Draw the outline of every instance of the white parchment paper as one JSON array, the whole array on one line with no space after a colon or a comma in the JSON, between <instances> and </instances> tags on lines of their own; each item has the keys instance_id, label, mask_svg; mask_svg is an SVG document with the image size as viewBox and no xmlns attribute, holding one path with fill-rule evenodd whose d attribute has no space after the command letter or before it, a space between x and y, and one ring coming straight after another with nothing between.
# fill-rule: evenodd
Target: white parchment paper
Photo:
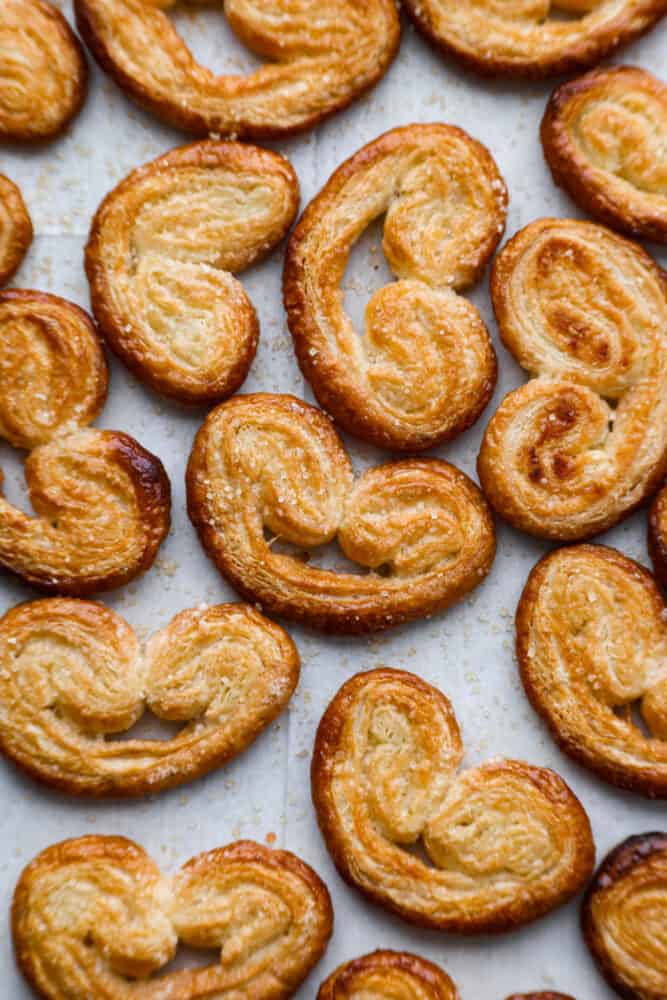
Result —
<instances>
[{"instance_id":1,"label":"white parchment paper","mask_svg":"<svg viewBox=\"0 0 667 1000\"><path fill-rule=\"evenodd\" d=\"M329 885L336 913L334 937L325 958L298 993L299 1000L314 997L321 979L339 963L380 946L413 950L441 964L459 985L463 1000L500 1000L515 990L556 988L583 1000L612 1000L582 944L578 928L578 900L516 934L466 939L417 930L371 906L340 880L322 844L309 797L309 764L314 732L326 704L344 681L358 671L385 664L417 672L451 697L464 735L466 767L494 756L515 757L556 768L581 798L591 818L599 857L625 836L666 826L667 806L616 791L573 764L559 752L530 707L521 689L513 653L513 615L526 575L547 546L499 525L499 552L490 577L469 598L444 615L378 637L335 639L292 627L302 658L302 679L289 710L236 762L191 785L147 800L96 804L49 793L0 760L0 919L5 922L19 870L40 850L56 840L89 832L122 834L139 841L168 872L199 852L244 836L288 847L313 865ZM537 129L552 83L490 83L465 74L432 52L406 23L400 54L384 81L367 97L307 135L271 145L291 158L299 176L305 205L344 158L388 128L412 122L444 121L460 125L489 147L508 183L511 198L507 235L535 218L581 214L553 185L541 155ZM91 89L84 111L64 138L38 149L0 149L0 169L21 186L37 235L15 284L56 293L89 307L82 259L90 219L104 194L134 167L189 139L138 110L92 65ZM173 528L152 571L138 582L102 598L146 637L184 607L233 599L235 595L205 558L184 510L184 470L193 436L204 415L167 403L141 386L113 360L110 396L98 426L127 430L162 458L173 484ZM244 390L289 391L312 400L294 358L280 297L282 249L242 278L262 320L260 349ZM257 63L234 39L220 12L176 12L174 18L199 59L215 70L244 71ZM470 296L480 309L497 343L501 376L493 402L474 428L436 453L473 475L482 430L503 394L523 381L523 374L497 340L485 279ZM347 305L358 324L370 294L390 277L378 249L381 233L375 228L356 247L346 277ZM614 60L641 65L664 77L667 66L667 22ZM646 564L644 510L602 539ZM0 991L4 997L25 1000L31 995L14 967L7 922L0 938ZM20 457L0 444L0 460L10 501L26 506ZM37 594L6 576L0 578L0 611ZM356 467L387 457L350 440ZM70 20L70 0L59 0ZM667 255L649 247L666 266Z\"/></svg>"}]
</instances>

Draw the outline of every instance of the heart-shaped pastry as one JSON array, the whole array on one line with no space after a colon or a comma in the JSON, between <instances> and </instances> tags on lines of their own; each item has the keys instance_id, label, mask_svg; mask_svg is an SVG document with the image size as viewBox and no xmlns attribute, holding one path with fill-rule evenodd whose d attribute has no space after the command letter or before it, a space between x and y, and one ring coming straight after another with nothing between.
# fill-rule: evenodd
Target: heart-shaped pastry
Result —
<instances>
[{"instance_id":1,"label":"heart-shaped pastry","mask_svg":"<svg viewBox=\"0 0 667 1000\"><path fill-rule=\"evenodd\" d=\"M32 241L33 231L31 220L19 189L11 180L0 173L0 285L7 283L18 269Z\"/></svg>"},{"instance_id":2,"label":"heart-shaped pastry","mask_svg":"<svg viewBox=\"0 0 667 1000\"><path fill-rule=\"evenodd\" d=\"M581 540L611 527L657 489L667 472L667 285L659 268L639 246L600 226L575 220L543 219L528 225L512 238L495 260L492 278L492 300L503 342L532 379L505 397L487 427L477 463L482 488L493 507L516 527L536 535L563 540Z\"/></svg>"},{"instance_id":3,"label":"heart-shaped pastry","mask_svg":"<svg viewBox=\"0 0 667 1000\"><path fill-rule=\"evenodd\" d=\"M259 326L254 308L235 275L269 253L283 239L297 212L299 196L298 180L289 162L279 154L237 143L208 141L178 148L135 170L104 199L93 220L85 257L93 313L112 350L143 381L157 391L185 402L202 403L219 401L235 392L245 379L257 348Z\"/></svg>"},{"instance_id":4,"label":"heart-shaped pastry","mask_svg":"<svg viewBox=\"0 0 667 1000\"><path fill-rule=\"evenodd\" d=\"M624 66L596 70L560 86L551 96L541 125L541 137L545 157L555 180L585 212L616 229L638 238L667 242L667 158L663 153L667 140L667 86L645 70Z\"/></svg>"},{"instance_id":5,"label":"heart-shaped pastry","mask_svg":"<svg viewBox=\"0 0 667 1000\"><path fill-rule=\"evenodd\" d=\"M190 860L172 877L164 876L140 846L122 837L88 836L62 842L44 850L24 870L15 889L12 910L12 930L17 963L28 981L46 1000L91 1000L95 998L158 1000L239 1000L288 1000L323 954L331 934L333 914L327 888L312 869L289 852L274 851L253 842L239 842L201 854ZM221 950L219 960L203 967L174 971L152 978L175 954L179 940L192 948Z\"/></svg>"},{"instance_id":6,"label":"heart-shaped pastry","mask_svg":"<svg viewBox=\"0 0 667 1000\"><path fill-rule=\"evenodd\" d=\"M34 777L65 792L99 797L149 794L189 781L227 762L247 747L285 707L295 689L299 674L299 655L286 632L247 605L232 604L183 610L141 649L137 635L123 618L98 603L55 598L21 604L0 618L0 749ZM106 740L105 735L125 732L148 710L162 719L183 722L183 729L171 739Z\"/></svg>"},{"instance_id":7,"label":"heart-shaped pastry","mask_svg":"<svg viewBox=\"0 0 667 1000\"><path fill-rule=\"evenodd\" d=\"M403 4L418 29L437 47L460 60L466 67L484 75L537 78L579 70L596 64L612 52L646 32L667 13L667 0L467 0L403 0Z\"/></svg>"},{"instance_id":8,"label":"heart-shaped pastry","mask_svg":"<svg viewBox=\"0 0 667 1000\"><path fill-rule=\"evenodd\" d=\"M667 487L663 487L654 500L649 514L649 531L648 538L649 550L653 563L656 576L663 586L667 587Z\"/></svg>"},{"instance_id":9,"label":"heart-shaped pastry","mask_svg":"<svg viewBox=\"0 0 667 1000\"><path fill-rule=\"evenodd\" d=\"M343 108L373 86L386 72L399 47L400 25L394 0L224 0L224 13L232 30L249 49L268 62L248 75L217 75L197 62L165 13L178 0L74 0L78 29L100 65L130 97L168 123L198 135L217 133L234 138L252 138L286 135L315 125L327 116Z\"/></svg>"},{"instance_id":10,"label":"heart-shaped pastry","mask_svg":"<svg viewBox=\"0 0 667 1000\"><path fill-rule=\"evenodd\" d=\"M516 619L517 653L522 681L533 707L545 719L561 749L609 782L651 797L667 798L667 607L652 577L642 566L613 549L594 544L561 548L544 556L532 571L519 602ZM649 736L632 720L631 707L638 702Z\"/></svg>"},{"instance_id":11,"label":"heart-shaped pastry","mask_svg":"<svg viewBox=\"0 0 667 1000\"><path fill-rule=\"evenodd\" d=\"M408 460L376 466L355 480L348 456L331 423L322 411L290 395L256 394L236 397L214 409L197 433L187 470L188 511L208 555L222 573L242 595L271 613L327 630L350 633L377 630L430 614L461 598L487 575L496 552L493 522L482 494L471 480L451 464L433 459ZM309 566L305 559L272 548L279 540L308 551L337 539L346 557L368 571L341 572Z\"/></svg>"},{"instance_id":12,"label":"heart-shaped pastry","mask_svg":"<svg viewBox=\"0 0 667 1000\"><path fill-rule=\"evenodd\" d=\"M312 794L320 829L340 875L374 902L419 925L463 934L507 931L539 917L573 897L590 876L595 859L589 820L577 798L554 771L511 760L498 760L457 773L463 754L457 722L448 699L421 679L406 672L383 668L356 675L342 686L327 709L318 727L312 764ZM424 861L420 851L406 849L420 844L431 862Z\"/></svg>"},{"instance_id":13,"label":"heart-shaped pastry","mask_svg":"<svg viewBox=\"0 0 667 1000\"><path fill-rule=\"evenodd\" d=\"M582 909L582 929L586 943L599 969L612 988L625 1000L664 1000L667 993L667 833L655 832L630 837L609 853L598 869L585 897Z\"/></svg>"},{"instance_id":14,"label":"heart-shaped pastry","mask_svg":"<svg viewBox=\"0 0 667 1000\"><path fill-rule=\"evenodd\" d=\"M56 296L38 292L12 290L0 294L0 436L16 447L30 451L24 468L30 499L37 516L30 516L0 497L0 564L42 590L80 596L118 587L149 568L170 525L170 486L161 461L124 433L86 428L103 408L107 389L107 367L95 328L84 310Z\"/></svg>"},{"instance_id":15,"label":"heart-shaped pastry","mask_svg":"<svg viewBox=\"0 0 667 1000\"><path fill-rule=\"evenodd\" d=\"M86 96L88 73L81 45L58 9L46 0L2 0L0 7L0 140L35 141L52 138L62 132L79 111Z\"/></svg>"},{"instance_id":16,"label":"heart-shaped pastry","mask_svg":"<svg viewBox=\"0 0 667 1000\"><path fill-rule=\"evenodd\" d=\"M488 150L461 130L450 125L411 125L388 132L360 150L334 173L318 196L310 203L290 239L283 278L284 302L299 364L318 400L342 428L381 447L397 450L424 449L450 439L474 423L490 398L496 382L496 358L488 332L475 306L457 293L472 285L479 277L503 234L507 207L507 189ZM384 216L383 252L399 280L376 291L366 307L365 334L360 338L345 311L341 285L352 247L372 221Z\"/></svg>"}]
</instances>

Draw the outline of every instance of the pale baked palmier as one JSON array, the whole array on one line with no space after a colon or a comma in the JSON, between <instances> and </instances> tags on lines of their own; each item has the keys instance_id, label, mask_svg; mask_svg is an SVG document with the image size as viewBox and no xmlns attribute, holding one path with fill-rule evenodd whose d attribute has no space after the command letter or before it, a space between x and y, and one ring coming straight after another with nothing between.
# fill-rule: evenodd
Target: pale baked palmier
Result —
<instances>
[{"instance_id":1,"label":"pale baked palmier","mask_svg":"<svg viewBox=\"0 0 667 1000\"><path fill-rule=\"evenodd\" d=\"M489 509L476 485L453 465L433 459L408 460L376 466L355 480L348 454L325 413L290 395L256 394L236 397L214 409L197 433L187 470L188 512L210 559L240 593L271 613L330 631L356 633L382 629L431 614L461 598L487 575L495 554L495 531ZM368 571L355 573L316 568L295 555L274 551L273 544L281 540L304 549L312 549L336 539L346 557Z\"/></svg>"},{"instance_id":2,"label":"pale baked palmier","mask_svg":"<svg viewBox=\"0 0 667 1000\"><path fill-rule=\"evenodd\" d=\"M8 178L0 173L0 286L9 281L18 269L32 241L33 235L32 223L19 188Z\"/></svg>"},{"instance_id":3,"label":"pale baked palmier","mask_svg":"<svg viewBox=\"0 0 667 1000\"><path fill-rule=\"evenodd\" d=\"M143 650L133 629L117 614L97 603L54 597L17 606L0 619L0 747L7 756L34 777L67 793L99 797L141 795L160 791L194 779L223 764L246 748L283 711L298 682L300 658L286 632L247 605L231 604L184 610L150 639ZM147 711L163 719L183 722L183 729L171 739L104 740L106 735L125 732Z\"/></svg>"},{"instance_id":4,"label":"pale baked palmier","mask_svg":"<svg viewBox=\"0 0 667 1000\"><path fill-rule=\"evenodd\" d=\"M58 9L46 0L2 0L0 7L0 140L35 141L52 138L62 132L79 111L86 96L88 73L81 45Z\"/></svg>"},{"instance_id":5,"label":"pale baked palmier","mask_svg":"<svg viewBox=\"0 0 667 1000\"><path fill-rule=\"evenodd\" d=\"M507 394L487 427L477 463L482 488L493 507L516 527L536 535L563 540L581 540L611 527L657 489L667 470L667 286L657 265L639 246L593 223L562 219L541 219L527 226L509 241L494 262L491 286L493 304L503 343L532 377L529 383Z\"/></svg>"},{"instance_id":6,"label":"pale baked palmier","mask_svg":"<svg viewBox=\"0 0 667 1000\"><path fill-rule=\"evenodd\" d=\"M107 365L94 326L85 311L59 297L35 291L11 290L0 294L0 436L16 447L30 451L25 463L26 483L36 518L25 513L0 496L0 565L42 590L80 596L114 588L136 577L151 565L170 524L170 486L161 462L125 433L87 428L103 407L107 389Z\"/></svg>"},{"instance_id":7,"label":"pale baked palmier","mask_svg":"<svg viewBox=\"0 0 667 1000\"><path fill-rule=\"evenodd\" d=\"M288 1000L323 954L331 934L333 915L327 888L311 868L289 852L270 849L247 840L196 855L171 877L165 876L139 845L122 837L88 836L62 842L44 850L24 870L15 889L12 910L12 931L17 962L28 982L47 1000L91 1000L97 998L160 1000L201 1000L205 998L261 1000ZM152 978L175 954L179 940L194 949L220 949L220 960L203 967L181 969Z\"/></svg>"},{"instance_id":8,"label":"pale baked palmier","mask_svg":"<svg viewBox=\"0 0 667 1000\"><path fill-rule=\"evenodd\" d=\"M656 576L663 586L667 588L667 485L657 495L652 504L649 515L649 527L648 538L649 550Z\"/></svg>"},{"instance_id":9,"label":"pale baked palmier","mask_svg":"<svg viewBox=\"0 0 667 1000\"><path fill-rule=\"evenodd\" d=\"M455 985L447 974L436 965L412 953L379 950L348 962L338 967L321 985L316 1000L362 1000L366 997L390 1000L459 1000L459 994Z\"/></svg>"},{"instance_id":10,"label":"pale baked palmier","mask_svg":"<svg viewBox=\"0 0 667 1000\"><path fill-rule=\"evenodd\" d=\"M542 121L541 136L545 157L555 180L585 212L610 226L635 237L667 243L667 158L663 151L667 141L667 85L645 70L626 66L595 70L561 86L552 94Z\"/></svg>"},{"instance_id":11,"label":"pale baked palmier","mask_svg":"<svg viewBox=\"0 0 667 1000\"><path fill-rule=\"evenodd\" d=\"M554 771L511 760L497 760L457 773L463 754L458 725L451 704L443 694L411 673L383 668L356 675L342 686L324 714L317 732L311 771L313 801L324 840L342 877L373 901L418 925L457 933L504 932L537 918L571 898L590 876L595 859L589 820L577 798ZM421 845L433 864L429 865L406 846Z\"/></svg>"},{"instance_id":12,"label":"pale baked palmier","mask_svg":"<svg viewBox=\"0 0 667 1000\"><path fill-rule=\"evenodd\" d=\"M482 75L537 79L552 75L580 70L595 65L612 52L650 30L667 12L667 0L468 0L403 0L403 4L416 26L435 46L456 58L468 68Z\"/></svg>"},{"instance_id":13,"label":"pale baked palmier","mask_svg":"<svg viewBox=\"0 0 667 1000\"><path fill-rule=\"evenodd\" d=\"M425 449L453 437L476 421L494 391L497 359L487 331L476 307L456 293L476 282L503 234L508 193L493 158L483 146L455 126L441 125L411 125L385 133L355 154L339 168L307 208L289 241L283 280L284 303L300 367L321 404L346 431L391 450ZM385 216L383 251L399 280L376 291L366 308L364 337L359 337L344 309L341 285L353 244L376 218Z\"/></svg>"},{"instance_id":14,"label":"pale baked palmier","mask_svg":"<svg viewBox=\"0 0 667 1000\"><path fill-rule=\"evenodd\" d=\"M562 750L612 784L652 797L667 798L667 608L653 578L642 566L611 548L597 545L581 545L558 549L542 558L531 572L518 606L516 618L517 653L523 685L534 708L544 718ZM630 707L638 701L650 738L633 721Z\"/></svg>"},{"instance_id":15,"label":"pale baked palmier","mask_svg":"<svg viewBox=\"0 0 667 1000\"><path fill-rule=\"evenodd\" d=\"M289 162L277 153L229 142L207 141L178 148L135 170L104 199L94 218L85 256L93 313L110 347L137 376L154 389L184 402L202 403L219 401L235 392L244 381L256 352L259 330L256 313L240 282L233 276L271 251L284 237L298 211L299 183Z\"/></svg>"},{"instance_id":16,"label":"pale baked palmier","mask_svg":"<svg viewBox=\"0 0 667 1000\"><path fill-rule=\"evenodd\" d=\"M255 138L285 135L311 127L361 96L384 75L396 54L401 31L395 0L224 0L224 14L237 37L268 63L248 75L216 75L196 61L165 13L177 0L74 0L77 26L99 64L132 99L171 125L199 135L215 133L237 138Z\"/></svg>"},{"instance_id":17,"label":"pale baked palmier","mask_svg":"<svg viewBox=\"0 0 667 1000\"><path fill-rule=\"evenodd\" d=\"M609 853L599 867L586 895L582 908L582 929L586 943L601 973L616 992L626 1000L664 1000L667 993L667 832L655 832L630 837Z\"/></svg>"}]
</instances>

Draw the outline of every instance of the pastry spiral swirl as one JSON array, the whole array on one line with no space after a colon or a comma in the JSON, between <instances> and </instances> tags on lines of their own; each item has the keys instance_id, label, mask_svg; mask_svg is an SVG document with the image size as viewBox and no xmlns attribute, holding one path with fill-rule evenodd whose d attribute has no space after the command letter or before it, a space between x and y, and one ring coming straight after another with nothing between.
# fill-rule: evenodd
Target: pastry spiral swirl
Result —
<instances>
[{"instance_id":1,"label":"pastry spiral swirl","mask_svg":"<svg viewBox=\"0 0 667 1000\"><path fill-rule=\"evenodd\" d=\"M372 468L355 481L347 453L327 417L321 411L290 395L257 394L235 397L212 411L196 436L187 471L188 511L205 549L219 570L248 601L259 602L266 611L327 630L353 633L381 629L432 613L454 602L479 583L489 571L496 550L493 521L479 489L453 465L435 459L394 462ZM348 558L371 571L362 575L310 567L301 558L271 550L277 539L308 550L336 539ZM267 542L265 530L275 537Z\"/></svg>"},{"instance_id":2,"label":"pastry spiral swirl","mask_svg":"<svg viewBox=\"0 0 667 1000\"><path fill-rule=\"evenodd\" d=\"M667 243L667 159L663 152L667 139L667 85L642 69L626 66L596 70L561 86L552 94L542 122L541 135L545 157L556 183L565 189L583 210L603 222L632 236Z\"/></svg>"},{"instance_id":3,"label":"pastry spiral swirl","mask_svg":"<svg viewBox=\"0 0 667 1000\"><path fill-rule=\"evenodd\" d=\"M451 705L441 693L411 673L383 668L356 675L339 690L322 718L317 733L312 764L312 795L324 840L342 877L372 900L418 925L460 933L501 932L525 924L570 899L590 876L595 856L589 821L578 800L557 773L518 761L498 760L456 774L462 758L461 737ZM421 841L432 865L403 848Z\"/></svg>"},{"instance_id":4,"label":"pastry spiral swirl","mask_svg":"<svg viewBox=\"0 0 667 1000\"><path fill-rule=\"evenodd\" d=\"M223 764L247 747L285 707L299 679L299 657L288 635L249 606L231 604L183 611L165 628L154 635L142 652L135 632L120 616L96 603L54 597L17 606L0 619L0 749L34 777L65 792L99 797L153 793L189 781ZM107 741L104 735L125 732L148 709L160 718L182 722L184 728L172 739Z\"/></svg>"},{"instance_id":5,"label":"pastry spiral swirl","mask_svg":"<svg viewBox=\"0 0 667 1000\"><path fill-rule=\"evenodd\" d=\"M31 220L19 189L11 180L0 173L0 285L7 283L18 269L32 241L33 231Z\"/></svg>"},{"instance_id":6,"label":"pastry spiral swirl","mask_svg":"<svg viewBox=\"0 0 667 1000\"><path fill-rule=\"evenodd\" d=\"M596 545L580 545L557 550L545 556L532 571L518 605L516 621L518 659L523 685L534 708L545 719L562 750L613 784L653 797L667 798L667 609L653 578L643 567L613 549ZM637 701L652 738L647 738L631 717L630 708Z\"/></svg>"},{"instance_id":7,"label":"pastry spiral swirl","mask_svg":"<svg viewBox=\"0 0 667 1000\"><path fill-rule=\"evenodd\" d=\"M0 436L16 447L30 451L24 467L30 500L38 517L28 516L0 496L0 564L42 590L80 596L119 586L149 568L169 527L170 503L169 481L160 461L125 433L87 429L104 405L107 387L106 363L93 324L84 311L59 297L38 292L12 290L0 294Z\"/></svg>"},{"instance_id":8,"label":"pastry spiral swirl","mask_svg":"<svg viewBox=\"0 0 667 1000\"><path fill-rule=\"evenodd\" d=\"M245 45L269 62L247 76L217 76L196 61L164 12L177 0L74 0L78 28L99 64L132 99L172 125L201 136L211 132L238 138L281 136L308 128L344 107L372 87L386 72L399 47L400 25L394 0L224 0L224 11L231 27Z\"/></svg>"},{"instance_id":9,"label":"pastry spiral swirl","mask_svg":"<svg viewBox=\"0 0 667 1000\"><path fill-rule=\"evenodd\" d=\"M580 540L611 527L657 488L667 470L667 288L656 265L640 247L593 223L545 218L522 229L499 254L492 274L492 299L502 339L515 358L532 376L528 384L508 394L487 427L477 463L483 490L494 508L515 526L530 533L560 540Z\"/></svg>"},{"instance_id":10,"label":"pastry spiral swirl","mask_svg":"<svg viewBox=\"0 0 667 1000\"><path fill-rule=\"evenodd\" d=\"M649 550L657 578L663 586L667 588L667 485L657 495L651 507L649 518Z\"/></svg>"},{"instance_id":11,"label":"pastry spiral swirl","mask_svg":"<svg viewBox=\"0 0 667 1000\"><path fill-rule=\"evenodd\" d=\"M403 0L404 6L418 29L439 48L460 60L466 67L484 75L537 79L593 66L618 48L645 33L667 13L667 0L474 0L464 3L459 0ZM548 15L562 13L581 16L564 19Z\"/></svg>"},{"instance_id":12,"label":"pastry spiral swirl","mask_svg":"<svg viewBox=\"0 0 667 1000\"><path fill-rule=\"evenodd\" d=\"M667 938L664 931L667 926L667 833L657 832L630 837L609 853L598 869L585 898L582 909L582 928L585 940L599 969L609 983L624 1000L662 1000L667 994Z\"/></svg>"},{"instance_id":13,"label":"pastry spiral swirl","mask_svg":"<svg viewBox=\"0 0 667 1000\"><path fill-rule=\"evenodd\" d=\"M379 950L344 964L337 968L321 986L316 1000L393 1000L459 1000L458 990L448 975L436 965L412 953ZM507 1000L573 1000L563 995L549 992L515 994Z\"/></svg>"},{"instance_id":14,"label":"pastry spiral swirl","mask_svg":"<svg viewBox=\"0 0 667 1000\"><path fill-rule=\"evenodd\" d=\"M0 7L0 140L37 141L52 138L61 133L80 110L86 95L88 72L81 45L60 12L45 0L2 0Z\"/></svg>"},{"instance_id":15,"label":"pastry spiral swirl","mask_svg":"<svg viewBox=\"0 0 667 1000\"><path fill-rule=\"evenodd\" d=\"M496 357L486 328L475 306L455 293L476 281L503 234L508 192L489 151L458 128L446 125L412 125L387 132L345 161L307 208L290 240L283 279L284 302L299 364L320 403L346 431L391 450L421 450L453 437L476 420L492 394L496 379ZM399 280L378 290L367 305L365 337L359 338L343 308L341 284L352 246L370 223L385 215L383 250Z\"/></svg>"},{"instance_id":16,"label":"pastry spiral swirl","mask_svg":"<svg viewBox=\"0 0 667 1000\"><path fill-rule=\"evenodd\" d=\"M135 374L154 389L185 402L201 403L219 401L236 391L245 379L257 347L259 327L254 307L233 274L247 267L272 250L285 235L297 212L299 193L297 177L287 159L275 153L235 143L206 141L176 149L130 173L105 199L95 215L86 252L86 268L90 284L93 312L111 348Z\"/></svg>"},{"instance_id":17,"label":"pastry spiral swirl","mask_svg":"<svg viewBox=\"0 0 667 1000\"><path fill-rule=\"evenodd\" d=\"M332 930L332 910L327 888L312 869L289 852L271 850L250 841L239 842L201 854L190 860L172 877L164 876L140 846L122 837L88 836L65 841L43 850L24 870L15 889L12 911L12 931L18 965L30 984L47 1000L89 1000L94 997L112 997L116 1000L196 1000L210 998L288 1000L324 952ZM220 961L203 967L170 972L158 978L149 978L174 956L179 940L193 948L220 949Z\"/></svg>"}]
</instances>

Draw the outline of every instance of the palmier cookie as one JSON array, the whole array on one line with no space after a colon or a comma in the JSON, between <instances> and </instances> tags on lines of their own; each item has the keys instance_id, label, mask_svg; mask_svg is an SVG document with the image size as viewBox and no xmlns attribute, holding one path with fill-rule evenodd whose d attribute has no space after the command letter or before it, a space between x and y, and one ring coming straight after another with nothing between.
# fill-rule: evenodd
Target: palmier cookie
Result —
<instances>
[{"instance_id":1,"label":"palmier cookie","mask_svg":"<svg viewBox=\"0 0 667 1000\"><path fill-rule=\"evenodd\" d=\"M421 450L452 438L475 421L491 397L496 379L496 356L485 326L475 306L457 294L477 280L503 234L508 192L489 151L458 128L447 125L412 125L387 132L343 163L308 207L291 237L286 257L283 286L284 302L299 364L320 403L347 432L391 450ZM359 337L345 311L341 285L353 244L376 218L385 216L383 251L399 280L376 291L366 308L364 337Z\"/></svg>"},{"instance_id":2,"label":"palmier cookie","mask_svg":"<svg viewBox=\"0 0 667 1000\"><path fill-rule=\"evenodd\" d=\"M648 537L649 549L655 572L657 578L663 586L667 588L667 485L657 495L652 504L649 516L649 533Z\"/></svg>"},{"instance_id":3,"label":"palmier cookie","mask_svg":"<svg viewBox=\"0 0 667 1000\"><path fill-rule=\"evenodd\" d=\"M517 653L523 685L534 708L546 721L561 748L573 758L615 785L652 797L667 798L667 609L653 578L643 567L611 548L595 545L581 545L559 549L545 556L532 571L519 602L516 619ZM631 706L638 701L650 738L632 721Z\"/></svg>"},{"instance_id":4,"label":"palmier cookie","mask_svg":"<svg viewBox=\"0 0 667 1000\"><path fill-rule=\"evenodd\" d=\"M625 1000L663 1000L667 995L667 939L665 935L667 924L667 832L656 832L630 837L609 853L600 866L587 892L582 908L582 929L586 943L600 971L612 988Z\"/></svg>"},{"instance_id":5,"label":"palmier cookie","mask_svg":"<svg viewBox=\"0 0 667 1000\"><path fill-rule=\"evenodd\" d=\"M87 68L81 45L58 9L46 0L2 0L0 7L0 140L35 141L52 138L61 133L81 109L87 90Z\"/></svg>"},{"instance_id":6,"label":"palmier cookie","mask_svg":"<svg viewBox=\"0 0 667 1000\"><path fill-rule=\"evenodd\" d=\"M410 673L383 668L357 675L343 685L327 709L318 727L312 764L312 794L320 829L341 876L373 901L417 925L459 933L505 932L539 917L570 899L590 876L595 856L589 821L577 798L555 772L518 761L498 760L456 774L463 756L459 729L450 702L440 692ZM429 866L406 847L420 843L433 864Z\"/></svg>"},{"instance_id":7,"label":"palmier cookie","mask_svg":"<svg viewBox=\"0 0 667 1000\"><path fill-rule=\"evenodd\" d=\"M107 367L92 321L82 309L58 297L39 292L13 290L0 293L0 436L14 446L30 451L25 464L26 482L36 517L27 515L0 496L0 566L10 570L34 586L47 591L79 596L118 587L149 568L169 527L170 486L161 462L125 433L87 428L103 408L107 389Z\"/></svg>"},{"instance_id":8,"label":"palmier cookie","mask_svg":"<svg viewBox=\"0 0 667 1000\"><path fill-rule=\"evenodd\" d=\"M451 464L433 459L397 461L372 468L355 480L350 460L329 419L321 411L290 395L257 394L233 398L212 411L196 436L187 471L188 511L205 549L219 570L243 596L271 613L333 632L359 633L381 629L430 614L463 597L487 575L496 552L493 520L481 492L471 480ZM272 548L279 541L310 550L336 539L347 558L370 571L364 574L316 568L302 558Z\"/></svg>"},{"instance_id":9,"label":"palmier cookie","mask_svg":"<svg viewBox=\"0 0 667 1000\"><path fill-rule=\"evenodd\" d=\"M395 0L263 0L225 0L224 11L230 26L243 43L268 63L248 75L217 75L196 61L164 11L176 0L74 0L78 28L99 64L131 98L169 124L198 135L217 133L236 138L278 137L308 128L351 103L375 84L387 70L398 50L400 27Z\"/></svg>"},{"instance_id":10,"label":"palmier cookie","mask_svg":"<svg viewBox=\"0 0 667 1000\"><path fill-rule=\"evenodd\" d=\"M436 965L416 955L407 952L377 951L341 965L335 970L321 986L316 1000L364 1000L371 997L380 1000L459 1000L458 990L448 975ZM515 994L507 1000L573 1000L565 995L549 992Z\"/></svg>"},{"instance_id":11,"label":"palmier cookie","mask_svg":"<svg viewBox=\"0 0 667 1000\"><path fill-rule=\"evenodd\" d=\"M287 633L247 605L231 604L185 610L151 638L143 651L134 630L118 615L99 604L54 597L17 606L0 619L0 749L35 778L68 793L95 796L126 796L152 793L190 781L223 764L246 748L285 708L298 681L300 659ZM104 735L125 732L148 710L162 719L183 722L183 729L171 739L105 740Z\"/></svg>"},{"instance_id":12,"label":"palmier cookie","mask_svg":"<svg viewBox=\"0 0 667 1000\"><path fill-rule=\"evenodd\" d=\"M259 332L257 315L240 282L233 276L271 251L283 238L297 213L299 194L297 177L285 157L256 147L217 141L205 141L177 149L134 171L108 195L96 213L86 251L86 266L94 315L111 348L139 378L154 389L184 402L203 403L221 400L236 391L245 379L256 350Z\"/></svg>"},{"instance_id":13,"label":"palmier cookie","mask_svg":"<svg viewBox=\"0 0 667 1000\"><path fill-rule=\"evenodd\" d=\"M32 241L33 231L31 220L19 189L11 180L0 173L0 285L7 283L18 269Z\"/></svg>"},{"instance_id":14,"label":"palmier cookie","mask_svg":"<svg viewBox=\"0 0 667 1000\"><path fill-rule=\"evenodd\" d=\"M418 29L439 48L458 59L466 67L483 75L538 79L551 75L575 71L593 66L618 48L645 33L667 13L667 0L474 0L464 3L459 0L403 0L404 6Z\"/></svg>"},{"instance_id":15,"label":"palmier cookie","mask_svg":"<svg viewBox=\"0 0 667 1000\"><path fill-rule=\"evenodd\" d=\"M245 840L195 856L171 877L164 876L142 848L124 837L87 836L65 841L43 850L24 870L15 889L12 910L12 931L17 962L28 982L47 1000L88 1000L98 997L186 1000L251 998L255 1000L288 1000L324 953L331 933L333 916L328 890L313 870L292 854ZM193 949L220 949L219 961L202 967L181 969L152 978L175 955L179 941Z\"/></svg>"},{"instance_id":16,"label":"palmier cookie","mask_svg":"<svg viewBox=\"0 0 667 1000\"><path fill-rule=\"evenodd\" d=\"M541 125L541 137L545 157L555 180L584 211L612 227L635 237L667 243L667 159L663 151L667 138L667 85L642 69L627 66L596 70L560 86L551 96Z\"/></svg>"},{"instance_id":17,"label":"palmier cookie","mask_svg":"<svg viewBox=\"0 0 667 1000\"><path fill-rule=\"evenodd\" d=\"M495 261L491 285L493 304L503 342L532 379L505 397L486 430L477 464L482 487L492 506L516 527L533 534L560 540L580 540L611 527L659 487L667 469L667 287L656 264L639 246L598 225L571 220L543 219L526 226L508 243Z\"/></svg>"}]
</instances>

